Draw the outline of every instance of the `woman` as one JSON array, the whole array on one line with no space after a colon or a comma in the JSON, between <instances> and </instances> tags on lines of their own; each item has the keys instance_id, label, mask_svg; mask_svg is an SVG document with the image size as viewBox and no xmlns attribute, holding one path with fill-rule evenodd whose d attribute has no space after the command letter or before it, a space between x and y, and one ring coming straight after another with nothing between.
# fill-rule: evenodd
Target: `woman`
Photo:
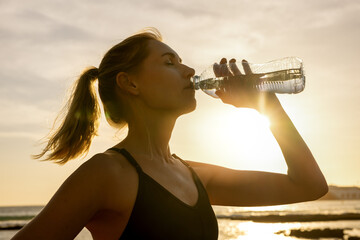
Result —
<instances>
[{"instance_id":1,"label":"woman","mask_svg":"<svg viewBox=\"0 0 360 240\"><path fill-rule=\"evenodd\" d=\"M61 126L50 139L48 144L38 158L49 152L46 160L55 160L61 164L86 152L96 131L99 115L99 108L92 86L94 80L98 79L99 92L108 122L117 128L128 124L128 136L112 148L89 159L66 180L44 209L13 238L16 239L73 239L85 225L95 239L217 239L218 230L216 219L210 205L243 206L257 206L292 203L317 199L327 192L327 184L310 151L281 106L275 94L261 94L247 87L244 83L230 82L221 90L217 91L217 95L226 103L239 107L251 107L267 115L272 120L271 130L281 148L288 166L288 175L264 172L234 170L208 164L182 160L175 155L171 155L168 143L176 120L180 115L193 111L196 105L191 78L194 74L194 69L184 65L176 52L161 41L160 35L154 28L130 37L116 45L107 52L98 68L93 67L85 71L79 79L69 103L68 112ZM242 74L235 64L229 69L223 67L227 59L223 59L214 69L217 75ZM243 60L242 64L247 78L251 80L252 75L247 62Z\"/></svg>"}]
</instances>

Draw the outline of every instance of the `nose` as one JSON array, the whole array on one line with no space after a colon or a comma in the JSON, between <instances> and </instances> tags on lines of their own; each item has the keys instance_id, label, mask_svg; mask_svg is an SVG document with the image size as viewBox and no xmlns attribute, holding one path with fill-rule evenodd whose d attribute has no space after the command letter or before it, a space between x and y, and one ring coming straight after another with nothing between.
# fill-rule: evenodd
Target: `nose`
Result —
<instances>
[{"instance_id":1,"label":"nose","mask_svg":"<svg viewBox=\"0 0 360 240\"><path fill-rule=\"evenodd\" d=\"M189 79L195 75L195 70L192 68L186 65L184 65L185 68L184 73L185 77Z\"/></svg>"}]
</instances>

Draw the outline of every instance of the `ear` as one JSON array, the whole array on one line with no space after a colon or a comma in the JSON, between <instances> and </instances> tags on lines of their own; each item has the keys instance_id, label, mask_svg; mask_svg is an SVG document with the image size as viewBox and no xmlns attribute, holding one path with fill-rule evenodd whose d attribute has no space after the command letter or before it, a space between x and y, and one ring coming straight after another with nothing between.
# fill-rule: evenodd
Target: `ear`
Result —
<instances>
[{"instance_id":1,"label":"ear","mask_svg":"<svg viewBox=\"0 0 360 240\"><path fill-rule=\"evenodd\" d=\"M116 82L118 87L126 92L134 95L138 95L139 93L138 85L133 76L132 76L127 73L123 72L119 72L116 77Z\"/></svg>"}]
</instances>

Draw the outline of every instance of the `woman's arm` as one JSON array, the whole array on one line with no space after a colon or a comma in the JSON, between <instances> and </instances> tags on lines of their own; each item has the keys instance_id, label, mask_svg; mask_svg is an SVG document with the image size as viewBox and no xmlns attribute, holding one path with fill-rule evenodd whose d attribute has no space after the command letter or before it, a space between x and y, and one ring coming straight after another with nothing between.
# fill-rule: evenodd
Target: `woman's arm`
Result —
<instances>
[{"instance_id":1,"label":"woman's arm","mask_svg":"<svg viewBox=\"0 0 360 240\"><path fill-rule=\"evenodd\" d=\"M281 149L288 168L287 174L281 174L265 172L251 171L239 171L206 164L191 163L198 172L205 184L212 204L219 205L246 206L253 206L283 204L303 201L314 200L321 197L329 190L326 181L311 152L282 107L275 94L265 93L261 93L246 87L245 83L230 83L226 85L232 91L221 90L216 93L224 103L232 104L237 107L250 107L258 110L260 113L265 114L269 117L271 124L270 128ZM252 74L246 62L243 61L243 66L246 74Z\"/></svg>"},{"instance_id":2,"label":"woman's arm","mask_svg":"<svg viewBox=\"0 0 360 240\"><path fill-rule=\"evenodd\" d=\"M325 179L309 149L297 131L284 111L280 108L271 119L271 130L277 141L282 151L288 167L288 175L275 173L254 171L243 171L230 169L212 165L190 162L190 163L199 175L207 189L211 204L217 205L240 206L259 206L283 204L305 201L314 200L321 197L329 190Z\"/></svg>"}]
</instances>

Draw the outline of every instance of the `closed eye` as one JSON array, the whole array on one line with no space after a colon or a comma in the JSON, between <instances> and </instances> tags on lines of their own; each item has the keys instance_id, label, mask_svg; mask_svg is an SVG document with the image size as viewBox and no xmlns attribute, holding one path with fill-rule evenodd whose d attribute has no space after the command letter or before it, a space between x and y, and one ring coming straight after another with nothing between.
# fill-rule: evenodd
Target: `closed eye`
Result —
<instances>
[{"instance_id":1,"label":"closed eye","mask_svg":"<svg viewBox=\"0 0 360 240\"><path fill-rule=\"evenodd\" d=\"M167 56L169 57L166 62L166 64L173 65L174 65L174 59L177 59L179 63L182 63L182 59L175 54L171 52L167 52L161 55L162 56Z\"/></svg>"},{"instance_id":2,"label":"closed eye","mask_svg":"<svg viewBox=\"0 0 360 240\"><path fill-rule=\"evenodd\" d=\"M173 65L175 64L171 61L173 60L167 60L166 63L166 65Z\"/></svg>"}]
</instances>

